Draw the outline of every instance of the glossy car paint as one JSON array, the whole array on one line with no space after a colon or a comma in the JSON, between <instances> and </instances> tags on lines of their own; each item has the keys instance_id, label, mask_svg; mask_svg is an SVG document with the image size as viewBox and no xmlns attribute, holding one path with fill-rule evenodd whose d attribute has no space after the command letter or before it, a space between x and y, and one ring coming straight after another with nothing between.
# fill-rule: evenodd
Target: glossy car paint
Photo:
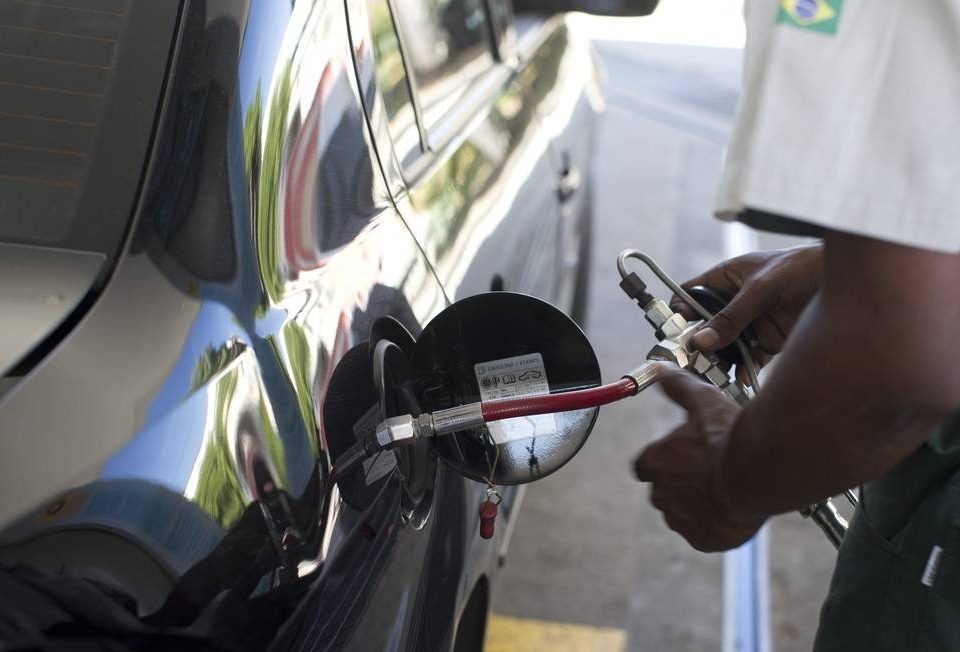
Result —
<instances>
[{"instance_id":1,"label":"glossy car paint","mask_svg":"<svg viewBox=\"0 0 960 652\"><path fill-rule=\"evenodd\" d=\"M103 254L17 244L0 244L0 298L8 316L0 343L0 374L4 374L35 347L76 308L95 281L105 263Z\"/></svg>"},{"instance_id":2,"label":"glossy car paint","mask_svg":"<svg viewBox=\"0 0 960 652\"><path fill-rule=\"evenodd\" d=\"M224 646L326 649L449 649L470 593L490 580L511 518L513 493L508 491L496 540L477 537L477 509L484 489L440 465L420 467L433 489L411 508L400 472L370 483L376 497L361 509L352 508L331 478L330 438L321 417L331 374L345 353L365 340L376 318L391 315L415 335L449 300L487 290L498 276L509 289L569 302L571 281L562 252L578 232L556 190L566 155L586 174L593 113L574 110L592 92L582 80L595 75L590 58L563 60L568 30L561 19L537 25L527 49L495 64L474 100L410 175L397 160L381 113L362 11L354 2L184 2L165 95L132 233L110 282L70 335L1 399L0 561L6 569L21 563L54 576L90 579L134 600L136 615L167 632L201 634ZM563 83L555 57L580 73L582 81ZM572 144L574 131L588 143Z\"/></svg>"}]
</instances>

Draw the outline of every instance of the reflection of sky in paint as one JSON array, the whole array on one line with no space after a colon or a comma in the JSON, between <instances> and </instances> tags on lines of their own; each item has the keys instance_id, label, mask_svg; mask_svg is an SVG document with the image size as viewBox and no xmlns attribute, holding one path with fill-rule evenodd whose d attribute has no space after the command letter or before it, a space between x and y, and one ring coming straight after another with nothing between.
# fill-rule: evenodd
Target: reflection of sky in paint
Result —
<instances>
[{"instance_id":1,"label":"reflection of sky in paint","mask_svg":"<svg viewBox=\"0 0 960 652\"><path fill-rule=\"evenodd\" d=\"M281 50L280 46L291 14L291 3L280 0L256 0L252 3L243 39L240 65L239 84L241 106L244 114L255 93L259 81L262 81L265 91L269 88L276 62L274 54Z\"/></svg>"},{"instance_id":2,"label":"reflection of sky in paint","mask_svg":"<svg viewBox=\"0 0 960 652\"><path fill-rule=\"evenodd\" d=\"M169 413L167 417L144 430L108 460L101 471L101 479L121 479L134 478L160 484L178 493L182 493L187 483L202 444L207 418L207 392L199 391L190 396L178 409ZM176 437L171 436L172 432L178 433Z\"/></svg>"},{"instance_id":3,"label":"reflection of sky in paint","mask_svg":"<svg viewBox=\"0 0 960 652\"><path fill-rule=\"evenodd\" d=\"M214 301L204 301L183 346L179 357L174 368L148 410L148 423L163 417L173 410L176 405L181 402L190 390L193 377L198 361L205 357L205 353L209 348L218 349L231 338L238 337L243 341L247 339L235 322L234 314L225 306Z\"/></svg>"},{"instance_id":4,"label":"reflection of sky in paint","mask_svg":"<svg viewBox=\"0 0 960 652\"><path fill-rule=\"evenodd\" d=\"M255 327L255 332L258 337L264 338L278 334L282 326L288 319L288 315L286 310L272 307L256 320Z\"/></svg>"},{"instance_id":5,"label":"reflection of sky in paint","mask_svg":"<svg viewBox=\"0 0 960 652\"><path fill-rule=\"evenodd\" d=\"M189 395L197 363L209 348L217 349L230 339L241 334L229 309L214 301L204 301L181 350L181 354L169 376L148 409L147 427L105 463L101 476L105 478L138 477L158 482L178 491L182 490L189 476L202 442L207 414L207 392L199 391Z\"/></svg>"}]
</instances>

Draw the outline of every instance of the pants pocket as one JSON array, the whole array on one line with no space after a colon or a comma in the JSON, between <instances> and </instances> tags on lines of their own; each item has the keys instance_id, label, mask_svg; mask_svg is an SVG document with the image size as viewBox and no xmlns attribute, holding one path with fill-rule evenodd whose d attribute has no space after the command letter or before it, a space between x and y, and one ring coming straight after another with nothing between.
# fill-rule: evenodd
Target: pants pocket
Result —
<instances>
[{"instance_id":1,"label":"pants pocket","mask_svg":"<svg viewBox=\"0 0 960 652\"><path fill-rule=\"evenodd\" d=\"M913 509L903 527L885 537L873 524L869 510L858 509L840 551L830 590L822 611L815 651L938 652L942 650L960 650L960 473L924 497Z\"/></svg>"},{"instance_id":2,"label":"pants pocket","mask_svg":"<svg viewBox=\"0 0 960 652\"><path fill-rule=\"evenodd\" d=\"M960 526L956 522L960 516L960 492L955 487L948 497L949 501L938 510L947 521L946 527L941 528L933 543L929 540L918 556L913 575L920 571L919 580L922 595L917 599L922 601L922 624L916 647L919 652L936 652L950 650L960 650ZM924 559L923 550L929 550Z\"/></svg>"},{"instance_id":3,"label":"pants pocket","mask_svg":"<svg viewBox=\"0 0 960 652\"><path fill-rule=\"evenodd\" d=\"M893 622L892 617L897 608L896 587L902 574L903 561L895 546L875 530L862 510L858 508L840 549L829 591L821 611L819 626L814 647L814 652L882 652L895 649L890 644Z\"/></svg>"}]
</instances>

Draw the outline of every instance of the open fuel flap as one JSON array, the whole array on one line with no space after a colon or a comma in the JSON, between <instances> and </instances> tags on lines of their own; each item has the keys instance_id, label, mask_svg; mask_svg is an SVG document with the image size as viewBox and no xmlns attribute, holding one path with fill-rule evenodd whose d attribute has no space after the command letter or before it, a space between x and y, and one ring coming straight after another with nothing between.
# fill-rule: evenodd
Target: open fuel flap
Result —
<instances>
[{"instance_id":1,"label":"open fuel flap","mask_svg":"<svg viewBox=\"0 0 960 652\"><path fill-rule=\"evenodd\" d=\"M472 296L455 303L430 321L417 341L411 364L422 383L419 396L426 412L498 399L542 395L594 387L600 384L600 367L589 341L579 327L568 316L544 301L522 294L499 292ZM584 444L597 418L598 408L593 408L514 418L462 430L451 435L431 438L437 453L453 469L471 479L496 485L511 485L535 481L559 469L577 453Z\"/></svg>"},{"instance_id":2,"label":"open fuel flap","mask_svg":"<svg viewBox=\"0 0 960 652\"><path fill-rule=\"evenodd\" d=\"M371 327L370 340L349 350L333 372L323 406L323 419L337 482L345 501L359 510L368 507L395 473L403 486L404 517L416 524L428 513L438 457L462 476L493 486L526 483L545 477L567 463L582 448L597 418L598 407L502 419L494 423L482 423L466 414L480 404L515 398L544 396L596 387L600 384L600 367L587 337L568 316L544 301L521 294L499 292L463 298L437 315L416 339L397 321L383 317Z\"/></svg>"}]
</instances>

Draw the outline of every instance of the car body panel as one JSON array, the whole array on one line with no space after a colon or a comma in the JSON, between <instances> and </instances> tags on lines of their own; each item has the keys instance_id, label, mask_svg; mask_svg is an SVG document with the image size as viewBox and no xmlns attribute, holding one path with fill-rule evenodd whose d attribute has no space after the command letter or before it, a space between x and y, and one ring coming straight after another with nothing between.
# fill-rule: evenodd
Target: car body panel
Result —
<instances>
[{"instance_id":1,"label":"car body panel","mask_svg":"<svg viewBox=\"0 0 960 652\"><path fill-rule=\"evenodd\" d=\"M5 398L0 409L0 435L5 459L18 462L4 467L0 516L5 522L36 504L41 506L2 532L4 564L28 561L39 567L99 579L135 598L141 615L153 612L175 597L181 582L205 584L204 560L220 559L222 547L253 513L263 513L268 539L296 529L306 541L292 563L290 583L342 549L351 538L336 525L345 504L321 501L330 462L318 416L326 380L341 355L365 338L375 317L390 314L414 332L447 303L444 294L386 193L369 141L355 83L342 6L332 3L253 3L249 6L210 2L187 6L169 103L165 110L136 230L111 283L74 333ZM99 544L105 555L75 541L93 536L117 542ZM385 529L400 527L400 509L386 511ZM226 564L239 573L253 560L242 556ZM392 537L392 544L407 547L406 531Z\"/></svg>"},{"instance_id":2,"label":"car body panel","mask_svg":"<svg viewBox=\"0 0 960 652\"><path fill-rule=\"evenodd\" d=\"M103 254L6 243L0 243L0 301L9 316L4 322L4 334L0 344L0 375L4 374L54 330L80 303L100 273L106 260Z\"/></svg>"},{"instance_id":3,"label":"car body panel","mask_svg":"<svg viewBox=\"0 0 960 652\"><path fill-rule=\"evenodd\" d=\"M411 508L402 457L380 478L369 468L363 505L330 475L336 443L353 432L325 426L324 409L352 395L330 395L337 364L360 352L377 318L392 317L414 335L452 299L488 290L497 274L508 288L555 300L563 295L557 273L561 209L555 197L556 158L536 116L537 94L521 86L515 66L499 63L491 70L468 129L452 132L412 177L398 162L373 100L377 93L364 40L348 29L348 5L325 2L190 0L182 6L175 58L131 235L109 283L72 331L0 400L0 443L5 459L0 487L0 566L26 565L54 577L83 578L103 600L130 599L136 620L175 636L205 636L222 646L327 649L450 649L466 601L497 567L514 515L515 488L504 492L501 525L492 542L477 536L477 510L485 489L441 465L428 466L419 482L432 488Z\"/></svg>"}]
</instances>

